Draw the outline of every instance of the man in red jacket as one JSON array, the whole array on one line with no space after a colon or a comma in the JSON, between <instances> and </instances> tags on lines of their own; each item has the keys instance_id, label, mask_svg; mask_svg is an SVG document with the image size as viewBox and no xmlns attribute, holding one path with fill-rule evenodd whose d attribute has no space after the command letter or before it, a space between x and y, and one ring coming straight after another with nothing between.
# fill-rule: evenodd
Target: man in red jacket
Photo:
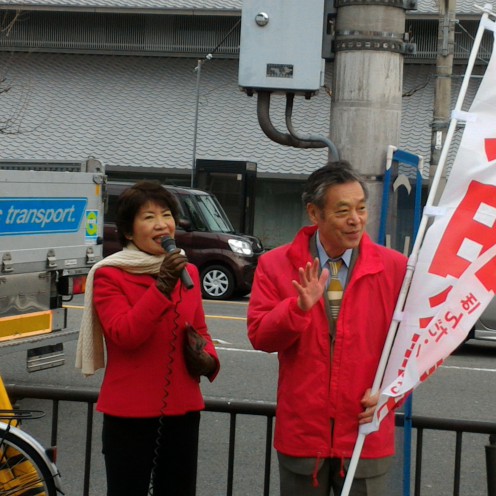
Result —
<instances>
[{"instance_id":1,"label":"man in red jacket","mask_svg":"<svg viewBox=\"0 0 496 496\"><path fill-rule=\"evenodd\" d=\"M274 443L279 459L281 496L338 496L341 492L360 424L371 422L378 398L370 392L406 269L406 258L400 253L373 243L365 231L367 219L367 190L363 180L346 161L330 163L312 173L308 178L302 198L312 225L299 231L292 243L270 251L259 259L248 310L248 336L255 349L278 353L279 370L275 438ZM394 455L394 416L390 415L382 422L379 430L367 436L349 496L382 496L385 476Z\"/></svg>"}]
</instances>

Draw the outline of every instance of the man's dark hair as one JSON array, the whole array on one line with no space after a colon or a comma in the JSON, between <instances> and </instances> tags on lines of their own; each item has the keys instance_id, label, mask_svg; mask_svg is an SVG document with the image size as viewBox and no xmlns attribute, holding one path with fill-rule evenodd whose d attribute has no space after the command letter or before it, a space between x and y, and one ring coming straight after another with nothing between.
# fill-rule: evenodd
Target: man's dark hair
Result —
<instances>
[{"instance_id":1,"label":"man's dark hair","mask_svg":"<svg viewBox=\"0 0 496 496\"><path fill-rule=\"evenodd\" d=\"M316 205L319 209L323 209L325 205L326 195L328 188L336 185L357 182L362 186L366 200L368 197L368 192L367 187L362 177L354 170L349 162L344 160L338 161L330 161L324 166L314 171L307 179L302 196L302 201L305 206L310 203Z\"/></svg>"},{"instance_id":2,"label":"man's dark hair","mask_svg":"<svg viewBox=\"0 0 496 496\"><path fill-rule=\"evenodd\" d=\"M170 210L173 217L177 225L179 221L179 208L175 196L164 188L160 183L153 181L140 181L122 192L119 197L116 204L116 223L118 238L121 245L126 246L129 241L127 237L132 234L134 221L137 214L142 207L150 202L155 203Z\"/></svg>"}]
</instances>

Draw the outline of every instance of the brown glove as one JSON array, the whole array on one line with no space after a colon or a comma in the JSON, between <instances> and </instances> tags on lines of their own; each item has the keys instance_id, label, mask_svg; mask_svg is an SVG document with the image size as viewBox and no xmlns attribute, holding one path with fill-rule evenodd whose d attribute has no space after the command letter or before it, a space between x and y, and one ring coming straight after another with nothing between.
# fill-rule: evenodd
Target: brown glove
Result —
<instances>
[{"instance_id":1,"label":"brown glove","mask_svg":"<svg viewBox=\"0 0 496 496\"><path fill-rule=\"evenodd\" d=\"M206 352L204 350L207 343L206 341L191 325L187 324L185 328L184 352L186 365L191 376L199 378L202 375L208 376L215 370L216 364L215 359Z\"/></svg>"},{"instance_id":2,"label":"brown glove","mask_svg":"<svg viewBox=\"0 0 496 496\"><path fill-rule=\"evenodd\" d=\"M186 256L178 249L173 250L175 251L165 253L165 256L160 268L160 271L157 278L157 287L165 296L169 297L174 289L182 271L186 267L187 261Z\"/></svg>"}]
</instances>

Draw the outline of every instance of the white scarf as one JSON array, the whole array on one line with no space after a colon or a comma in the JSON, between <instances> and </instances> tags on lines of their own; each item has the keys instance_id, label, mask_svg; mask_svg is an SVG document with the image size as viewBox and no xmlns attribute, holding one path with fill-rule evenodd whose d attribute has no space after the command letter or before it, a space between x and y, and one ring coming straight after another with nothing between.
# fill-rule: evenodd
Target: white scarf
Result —
<instances>
[{"instance_id":1,"label":"white scarf","mask_svg":"<svg viewBox=\"0 0 496 496\"><path fill-rule=\"evenodd\" d=\"M94 274L97 269L106 266L118 267L132 274L158 274L164 256L158 256L150 255L138 249L131 243L121 251L104 258L93 266L88 274L86 284L83 313L77 346L76 359L76 368L80 368L82 373L86 375L93 375L95 371L105 366L103 334L101 325L93 305L93 286Z\"/></svg>"}]
</instances>

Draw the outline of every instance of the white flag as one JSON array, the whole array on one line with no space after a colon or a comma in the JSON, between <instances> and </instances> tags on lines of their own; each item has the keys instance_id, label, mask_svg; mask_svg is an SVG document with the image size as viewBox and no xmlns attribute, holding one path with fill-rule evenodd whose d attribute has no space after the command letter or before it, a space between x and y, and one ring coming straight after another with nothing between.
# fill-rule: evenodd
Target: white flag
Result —
<instances>
[{"instance_id":1,"label":"white flag","mask_svg":"<svg viewBox=\"0 0 496 496\"><path fill-rule=\"evenodd\" d=\"M462 343L480 315L490 302L496 289L496 61L494 44L492 56L477 94L469 111L453 117L465 120L466 124L460 147L438 207L431 207L435 220L426 233L420 249L407 298L396 336L385 370L375 422L364 426L360 431L365 434L377 430L379 423L400 400L422 382ZM485 28L494 30L494 23L487 20Z\"/></svg>"}]
</instances>

